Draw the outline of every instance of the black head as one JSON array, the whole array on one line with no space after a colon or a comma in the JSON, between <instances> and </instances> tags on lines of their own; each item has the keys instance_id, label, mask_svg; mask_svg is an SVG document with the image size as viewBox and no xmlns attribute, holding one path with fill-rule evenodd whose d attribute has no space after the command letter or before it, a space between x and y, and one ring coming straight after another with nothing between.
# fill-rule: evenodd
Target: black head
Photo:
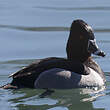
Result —
<instances>
[{"instance_id":1,"label":"black head","mask_svg":"<svg viewBox=\"0 0 110 110\"><path fill-rule=\"evenodd\" d=\"M76 20L74 21L73 21L72 25L71 25L69 38L67 43L66 52L67 50L67 55L68 59L73 60L79 60L83 62L90 57L92 53L100 56L105 56L104 52L101 51L98 47L96 43L96 42L92 28L86 23L82 20Z\"/></svg>"}]
</instances>

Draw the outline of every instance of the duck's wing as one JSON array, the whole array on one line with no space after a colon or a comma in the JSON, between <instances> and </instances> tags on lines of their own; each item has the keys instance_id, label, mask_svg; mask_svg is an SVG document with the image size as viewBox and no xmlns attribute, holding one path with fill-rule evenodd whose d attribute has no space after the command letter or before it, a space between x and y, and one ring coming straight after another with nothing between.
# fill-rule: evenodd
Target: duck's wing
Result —
<instances>
[{"instance_id":1,"label":"duck's wing","mask_svg":"<svg viewBox=\"0 0 110 110\"><path fill-rule=\"evenodd\" d=\"M43 60L36 60L36 62L34 62L28 66L26 67L24 67L20 70L16 72L10 74L9 77L13 77L14 78L26 76L31 74L31 73L35 68L35 67L39 65L39 63Z\"/></svg>"},{"instance_id":2,"label":"duck's wing","mask_svg":"<svg viewBox=\"0 0 110 110\"><path fill-rule=\"evenodd\" d=\"M55 62L59 60L63 60L61 59L65 60L63 58L49 57L50 58L39 59L34 62L28 66L23 68L20 70L9 75L9 77L13 77L14 78L26 76L30 75L36 71L36 73L39 71L44 71L40 69L42 68L43 70L43 67L47 66L48 69L48 63Z\"/></svg>"},{"instance_id":3,"label":"duck's wing","mask_svg":"<svg viewBox=\"0 0 110 110\"><path fill-rule=\"evenodd\" d=\"M51 58L47 58L38 60L25 68L20 70L20 71L14 73L9 76L14 78L13 79L11 83L11 86L16 86L16 88L23 88L25 87L32 88L34 87L34 83L38 76L43 72L49 69L53 68L62 67L63 62L66 62L67 60L63 58L49 57ZM61 63L59 66L59 62Z\"/></svg>"},{"instance_id":4,"label":"duck's wing","mask_svg":"<svg viewBox=\"0 0 110 110\"><path fill-rule=\"evenodd\" d=\"M29 75L29 74L35 67L35 66L39 64L40 60L38 60L34 63L33 63L30 65L26 67L24 67L20 70L16 72L10 74L9 77L11 77L15 78L24 76Z\"/></svg>"}]
</instances>

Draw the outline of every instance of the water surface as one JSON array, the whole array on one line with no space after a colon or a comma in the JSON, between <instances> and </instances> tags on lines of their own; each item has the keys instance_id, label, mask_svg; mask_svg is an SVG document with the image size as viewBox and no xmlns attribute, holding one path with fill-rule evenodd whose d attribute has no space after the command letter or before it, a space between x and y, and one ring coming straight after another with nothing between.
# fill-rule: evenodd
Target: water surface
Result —
<instances>
[{"instance_id":1,"label":"water surface","mask_svg":"<svg viewBox=\"0 0 110 110\"><path fill-rule=\"evenodd\" d=\"M1 0L0 3L0 62L0 85L3 85L11 81L13 79L7 78L9 74L19 70L23 67L28 65L37 59L42 58L53 56L58 57L66 57L65 49L67 40L69 35L69 28L73 20L78 19L82 19L92 26L94 30L97 42L100 48L106 52L106 57L104 58L94 56L94 60L96 60L103 70L106 76L107 81L106 85L106 89L98 91L94 88L95 89L82 89L60 90L55 90L55 92L48 96L41 97L45 90L27 89L29 88L17 90L0 90L0 102L1 110L7 110L5 109L12 110L83 110L81 109L88 110L109 110L110 90L110 49L109 50L110 44L110 5L110 1L106 0L107 1L100 1L94 0L90 1L86 0L31 0Z\"/></svg>"}]
</instances>

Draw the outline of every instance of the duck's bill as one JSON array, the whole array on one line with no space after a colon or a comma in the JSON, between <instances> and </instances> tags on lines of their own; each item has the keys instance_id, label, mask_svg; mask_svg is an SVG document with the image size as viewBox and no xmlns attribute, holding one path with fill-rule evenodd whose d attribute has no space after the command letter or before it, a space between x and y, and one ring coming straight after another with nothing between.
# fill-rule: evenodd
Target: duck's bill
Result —
<instances>
[{"instance_id":1,"label":"duck's bill","mask_svg":"<svg viewBox=\"0 0 110 110\"><path fill-rule=\"evenodd\" d=\"M101 50L99 49L97 43L96 45L96 40L95 39L93 40L89 40L88 45L88 50L89 52L94 54L100 56L104 57L105 55L105 53Z\"/></svg>"}]
</instances>

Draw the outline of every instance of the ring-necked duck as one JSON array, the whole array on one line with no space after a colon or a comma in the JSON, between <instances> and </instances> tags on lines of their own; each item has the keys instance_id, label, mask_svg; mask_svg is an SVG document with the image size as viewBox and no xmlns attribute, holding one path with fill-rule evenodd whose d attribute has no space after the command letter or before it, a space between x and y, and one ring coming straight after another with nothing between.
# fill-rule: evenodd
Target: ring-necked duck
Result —
<instances>
[{"instance_id":1,"label":"ring-necked duck","mask_svg":"<svg viewBox=\"0 0 110 110\"><path fill-rule=\"evenodd\" d=\"M92 59L91 54L93 54L104 57L105 56L104 52L99 49L96 43L96 42L92 28L86 23L82 20L78 20L80 19L73 21L72 25L71 25L69 38L67 44L66 50L67 54L67 58L63 58L51 57L38 60L25 68L15 73L10 75L10 77L13 77L13 79L11 83L4 86L2 88L8 89L9 88L21 88L25 87L32 88L47 88L66 89L75 88L86 87L103 86L105 82L105 77L103 72L98 64Z\"/></svg>"}]
</instances>

